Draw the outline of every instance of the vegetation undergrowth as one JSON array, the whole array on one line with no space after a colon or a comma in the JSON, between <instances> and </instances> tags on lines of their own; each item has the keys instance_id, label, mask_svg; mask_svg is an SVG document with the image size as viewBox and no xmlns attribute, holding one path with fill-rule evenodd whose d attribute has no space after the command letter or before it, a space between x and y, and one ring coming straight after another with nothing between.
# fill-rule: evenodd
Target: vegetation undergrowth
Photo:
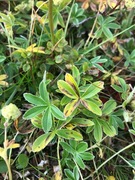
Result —
<instances>
[{"instance_id":1,"label":"vegetation undergrowth","mask_svg":"<svg viewBox=\"0 0 135 180\"><path fill-rule=\"evenodd\" d=\"M0 110L0 179L27 179L36 179L41 180L45 179L60 180L131 180L135 179L135 78L135 2L132 0L75 0L50 0L46 1L30 0L9 0L11 1L1 1L0 12Z\"/></svg>"}]
</instances>

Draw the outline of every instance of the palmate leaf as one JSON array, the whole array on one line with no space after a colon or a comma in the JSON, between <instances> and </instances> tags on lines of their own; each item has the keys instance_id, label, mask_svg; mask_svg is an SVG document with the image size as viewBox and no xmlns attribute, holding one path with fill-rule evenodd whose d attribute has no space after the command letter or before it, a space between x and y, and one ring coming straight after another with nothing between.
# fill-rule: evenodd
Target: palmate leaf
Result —
<instances>
[{"instance_id":1,"label":"palmate leaf","mask_svg":"<svg viewBox=\"0 0 135 180\"><path fill-rule=\"evenodd\" d=\"M61 92L67 96L72 99L77 99L78 97L78 96L72 87L66 82L62 80L59 80L57 83L58 87Z\"/></svg>"},{"instance_id":2,"label":"palmate leaf","mask_svg":"<svg viewBox=\"0 0 135 180\"><path fill-rule=\"evenodd\" d=\"M30 119L38 115L43 112L46 108L46 106L37 106L35 107L34 107L25 112L25 114L23 116L24 119Z\"/></svg>"},{"instance_id":3,"label":"palmate leaf","mask_svg":"<svg viewBox=\"0 0 135 180\"><path fill-rule=\"evenodd\" d=\"M57 132L56 132L58 136L63 137L61 138L70 139L68 140L73 139L77 141L81 141L83 139L82 135L78 132L73 130L65 129L59 129L61 130L57 130Z\"/></svg>"},{"instance_id":4,"label":"palmate leaf","mask_svg":"<svg viewBox=\"0 0 135 180\"><path fill-rule=\"evenodd\" d=\"M84 99L88 99L94 96L98 93L103 89L104 82L100 81L96 82L90 85L82 95L81 98Z\"/></svg>"},{"instance_id":5,"label":"palmate leaf","mask_svg":"<svg viewBox=\"0 0 135 180\"><path fill-rule=\"evenodd\" d=\"M44 100L36 96L29 93L24 93L24 97L26 101L27 100L29 103L39 106L45 106L48 105L44 102L46 101L42 101Z\"/></svg>"},{"instance_id":6,"label":"palmate leaf","mask_svg":"<svg viewBox=\"0 0 135 180\"><path fill-rule=\"evenodd\" d=\"M38 137L34 142L32 147L32 151L34 152L38 152L45 148L54 137L55 135L55 133L54 132L50 133L44 134Z\"/></svg>"},{"instance_id":7,"label":"palmate leaf","mask_svg":"<svg viewBox=\"0 0 135 180\"><path fill-rule=\"evenodd\" d=\"M65 106L64 111L64 115L67 117L71 115L75 109L79 106L80 102L78 99L77 100L73 100Z\"/></svg>"},{"instance_id":8,"label":"palmate leaf","mask_svg":"<svg viewBox=\"0 0 135 180\"><path fill-rule=\"evenodd\" d=\"M98 107L94 102L86 100L82 100L81 98L81 104L87 109L93 113L99 116L103 115L102 114L102 112L100 108L99 109L99 105Z\"/></svg>"},{"instance_id":9,"label":"palmate leaf","mask_svg":"<svg viewBox=\"0 0 135 180\"><path fill-rule=\"evenodd\" d=\"M79 96L79 89L77 83L73 77L73 76L68 73L66 73L65 77L65 81L72 87L78 96Z\"/></svg>"}]
</instances>

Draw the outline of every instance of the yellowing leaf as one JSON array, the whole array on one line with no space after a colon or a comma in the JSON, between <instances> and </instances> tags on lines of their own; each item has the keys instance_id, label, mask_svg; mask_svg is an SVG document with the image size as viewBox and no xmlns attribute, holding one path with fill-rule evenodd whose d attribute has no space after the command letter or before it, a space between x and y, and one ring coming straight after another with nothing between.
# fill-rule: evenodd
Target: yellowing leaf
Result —
<instances>
[{"instance_id":1,"label":"yellowing leaf","mask_svg":"<svg viewBox=\"0 0 135 180\"><path fill-rule=\"evenodd\" d=\"M65 77L65 81L69 84L70 84L70 85L75 91L78 96L79 94L79 89L77 83L71 74L67 73L66 73Z\"/></svg>"},{"instance_id":2,"label":"yellowing leaf","mask_svg":"<svg viewBox=\"0 0 135 180\"><path fill-rule=\"evenodd\" d=\"M83 100L81 100L81 104L87 109L97 115L101 116L102 115L102 111L101 110L97 104L91 101Z\"/></svg>"},{"instance_id":3,"label":"yellowing leaf","mask_svg":"<svg viewBox=\"0 0 135 180\"><path fill-rule=\"evenodd\" d=\"M83 138L82 134L81 134L78 132L74 130L64 129L59 129L61 130L57 130L57 132L56 132L58 136L63 137L61 138L70 139L68 140L73 139L77 141L81 141Z\"/></svg>"},{"instance_id":4,"label":"yellowing leaf","mask_svg":"<svg viewBox=\"0 0 135 180\"><path fill-rule=\"evenodd\" d=\"M70 123L71 124L66 125L66 128L70 130L72 130L76 127Z\"/></svg>"},{"instance_id":5,"label":"yellowing leaf","mask_svg":"<svg viewBox=\"0 0 135 180\"><path fill-rule=\"evenodd\" d=\"M61 4L63 0L53 0L54 4L55 6L56 4L56 6Z\"/></svg>"},{"instance_id":6,"label":"yellowing leaf","mask_svg":"<svg viewBox=\"0 0 135 180\"><path fill-rule=\"evenodd\" d=\"M57 171L55 174L54 180L62 180L62 176L60 171Z\"/></svg>"},{"instance_id":7,"label":"yellowing leaf","mask_svg":"<svg viewBox=\"0 0 135 180\"><path fill-rule=\"evenodd\" d=\"M1 156L4 160L6 157L6 151L4 150L5 149L0 147L0 158Z\"/></svg>"},{"instance_id":8,"label":"yellowing leaf","mask_svg":"<svg viewBox=\"0 0 135 180\"><path fill-rule=\"evenodd\" d=\"M89 7L89 0L88 0L84 1L84 3L82 5L83 10L84 9L88 9Z\"/></svg>"},{"instance_id":9,"label":"yellowing leaf","mask_svg":"<svg viewBox=\"0 0 135 180\"><path fill-rule=\"evenodd\" d=\"M1 76L0 74L0 81L3 80L4 80L8 77L7 76L6 74L2 74Z\"/></svg>"},{"instance_id":10,"label":"yellowing leaf","mask_svg":"<svg viewBox=\"0 0 135 180\"><path fill-rule=\"evenodd\" d=\"M62 80L59 80L57 83L58 87L61 92L67 96L72 99L77 99L78 97L78 96L72 87L66 82Z\"/></svg>"},{"instance_id":11,"label":"yellowing leaf","mask_svg":"<svg viewBox=\"0 0 135 180\"><path fill-rule=\"evenodd\" d=\"M135 1L133 0L125 0L125 6L129 9L131 9L135 7Z\"/></svg>"},{"instance_id":12,"label":"yellowing leaf","mask_svg":"<svg viewBox=\"0 0 135 180\"><path fill-rule=\"evenodd\" d=\"M115 177L113 176L108 176L106 180L115 180Z\"/></svg>"},{"instance_id":13,"label":"yellowing leaf","mask_svg":"<svg viewBox=\"0 0 135 180\"><path fill-rule=\"evenodd\" d=\"M110 8L112 8L116 7L117 3L118 3L117 0L107 0L107 2Z\"/></svg>"},{"instance_id":14,"label":"yellowing leaf","mask_svg":"<svg viewBox=\"0 0 135 180\"><path fill-rule=\"evenodd\" d=\"M26 47L26 52L31 52L40 53L44 53L42 54L46 53L42 50L44 48L40 47L34 47L37 45L35 43L31 45L27 48Z\"/></svg>"},{"instance_id":15,"label":"yellowing leaf","mask_svg":"<svg viewBox=\"0 0 135 180\"><path fill-rule=\"evenodd\" d=\"M13 149L20 147L20 144L16 143L12 143L14 144L11 144L7 147Z\"/></svg>"},{"instance_id":16,"label":"yellowing leaf","mask_svg":"<svg viewBox=\"0 0 135 180\"><path fill-rule=\"evenodd\" d=\"M8 83L5 81L4 81L7 77L7 75L6 74L2 74L1 76L0 74L0 85L4 86L8 86Z\"/></svg>"},{"instance_id":17,"label":"yellowing leaf","mask_svg":"<svg viewBox=\"0 0 135 180\"><path fill-rule=\"evenodd\" d=\"M77 100L79 99L75 100L74 100L67 104L64 109L64 115L67 117L71 115L75 109L79 106L80 102L80 101Z\"/></svg>"},{"instance_id":18,"label":"yellowing leaf","mask_svg":"<svg viewBox=\"0 0 135 180\"><path fill-rule=\"evenodd\" d=\"M32 151L34 152L38 152L45 148L54 137L55 135L55 133L54 132L50 133L44 134L38 137L34 142L32 147Z\"/></svg>"},{"instance_id":19,"label":"yellowing leaf","mask_svg":"<svg viewBox=\"0 0 135 180\"><path fill-rule=\"evenodd\" d=\"M35 43L33 44L26 48L26 49L15 46L9 45L9 47L16 49L18 49L14 51L13 54L17 53L15 52L21 53L25 53L29 52L34 53L40 53L45 54L44 50L43 52L43 47L34 47L37 45Z\"/></svg>"}]
</instances>

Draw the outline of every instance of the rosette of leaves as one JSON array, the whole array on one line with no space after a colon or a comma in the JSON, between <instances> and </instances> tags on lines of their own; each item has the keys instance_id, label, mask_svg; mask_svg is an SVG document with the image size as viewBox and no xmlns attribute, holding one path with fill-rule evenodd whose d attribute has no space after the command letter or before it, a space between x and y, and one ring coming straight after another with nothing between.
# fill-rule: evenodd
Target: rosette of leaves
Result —
<instances>
[{"instance_id":1,"label":"rosette of leaves","mask_svg":"<svg viewBox=\"0 0 135 180\"><path fill-rule=\"evenodd\" d=\"M50 81L46 81L46 72L44 76L44 77L39 86L39 95L36 95L38 96L29 93L25 93L24 96L24 97L27 101L33 105L33 107L26 111L23 117L25 118L23 119L30 119L33 125L37 128L43 129L43 130L45 133L38 137L34 142L32 148L33 152L38 152L45 148L53 139L56 135L57 136L63 139L74 139L77 141L81 141L83 138L81 134L82 133L77 132L77 131L64 128L70 119L68 120L64 115L62 111L52 103L49 97L49 94L46 87L49 82Z\"/></svg>"},{"instance_id":2,"label":"rosette of leaves","mask_svg":"<svg viewBox=\"0 0 135 180\"><path fill-rule=\"evenodd\" d=\"M33 107L25 112L24 116L24 119L31 119L41 114L42 114L41 124L42 128L45 132L49 132L51 129L53 121L53 118L64 121L65 119L64 115L60 109L50 102L49 94L46 87L48 82L46 80L45 75L39 86L39 96L34 95L30 93L26 93L24 94L24 98L30 103L34 106Z\"/></svg>"},{"instance_id":3,"label":"rosette of leaves","mask_svg":"<svg viewBox=\"0 0 135 180\"><path fill-rule=\"evenodd\" d=\"M102 115L102 112L99 106L100 106L99 99L98 97L94 98L103 88L104 83L102 81L98 81L91 84L88 84L87 87L79 87L79 81L75 80L75 79L71 74L67 73L66 73L65 77L65 81L63 80L59 80L57 84L58 84L58 87L61 93L63 93L66 97L65 96L63 100L62 98L62 104L66 104L64 102L64 100L67 104L64 109L64 114L66 117L70 116L79 105L81 105L88 110L97 115L100 116ZM76 73L77 79L80 79L80 74L78 69L76 67Z\"/></svg>"},{"instance_id":4,"label":"rosette of leaves","mask_svg":"<svg viewBox=\"0 0 135 180\"><path fill-rule=\"evenodd\" d=\"M63 154L62 160L62 164L65 163L66 163L68 167L74 169L75 166L78 166L78 168L85 169L85 165L84 161L89 161L93 159L95 157L87 150L88 148L88 144L85 142L79 142L79 143L73 140L70 140L69 143L65 142L61 142L60 144L62 147L64 151ZM66 169L65 172L68 178L71 174L72 177L72 173L68 170L70 169Z\"/></svg>"}]
</instances>

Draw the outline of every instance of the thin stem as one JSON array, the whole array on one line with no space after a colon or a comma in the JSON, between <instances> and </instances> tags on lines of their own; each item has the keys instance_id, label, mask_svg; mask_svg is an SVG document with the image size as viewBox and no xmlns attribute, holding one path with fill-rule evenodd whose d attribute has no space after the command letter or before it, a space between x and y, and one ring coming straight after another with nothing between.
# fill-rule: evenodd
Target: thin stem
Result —
<instances>
[{"instance_id":1,"label":"thin stem","mask_svg":"<svg viewBox=\"0 0 135 180\"><path fill-rule=\"evenodd\" d=\"M51 36L51 40L53 45L55 44L54 37L54 33L53 20L53 0L49 0L49 10L48 14L49 24Z\"/></svg>"},{"instance_id":2,"label":"thin stem","mask_svg":"<svg viewBox=\"0 0 135 180\"><path fill-rule=\"evenodd\" d=\"M12 175L11 171L10 162L8 159L7 154L7 133L8 121L10 120L7 119L4 125L5 126L5 130L4 141L4 147L5 155L4 159L8 169L9 180L12 180Z\"/></svg>"},{"instance_id":3,"label":"thin stem","mask_svg":"<svg viewBox=\"0 0 135 180\"><path fill-rule=\"evenodd\" d=\"M60 167L61 176L62 178L62 171L60 159L59 148L60 150L59 144L60 146L60 138L58 136L57 149L57 154L59 169Z\"/></svg>"},{"instance_id":4,"label":"thin stem","mask_svg":"<svg viewBox=\"0 0 135 180\"><path fill-rule=\"evenodd\" d=\"M97 173L98 170L100 169L107 163L116 156L120 154L122 152L131 147L135 145L135 142L134 142L130 144L124 148L117 152L105 161L92 173L93 176L96 172ZM91 176L91 175L87 177L83 180L89 179Z\"/></svg>"},{"instance_id":5,"label":"thin stem","mask_svg":"<svg viewBox=\"0 0 135 180\"><path fill-rule=\"evenodd\" d=\"M119 157L125 161L128 165L134 169L134 166L123 157L122 156L118 154ZM106 148L113 152L113 153L117 153L115 151L110 148L106 146L104 147Z\"/></svg>"},{"instance_id":6,"label":"thin stem","mask_svg":"<svg viewBox=\"0 0 135 180\"><path fill-rule=\"evenodd\" d=\"M82 180L84 180L81 172L79 167L78 166L78 165L74 159L73 158L75 165L76 163L76 166L80 175L81 179Z\"/></svg>"},{"instance_id":7,"label":"thin stem","mask_svg":"<svg viewBox=\"0 0 135 180\"><path fill-rule=\"evenodd\" d=\"M31 38L33 33L34 19L34 7L33 9L34 5L34 0L32 0L32 7L31 20L30 27L30 31L28 39L28 44L27 45L31 44L30 43Z\"/></svg>"},{"instance_id":8,"label":"thin stem","mask_svg":"<svg viewBox=\"0 0 135 180\"><path fill-rule=\"evenodd\" d=\"M66 36L68 27L71 15L72 11L75 1L76 0L73 0L72 6L71 6L70 10L66 24L65 29L65 38Z\"/></svg>"},{"instance_id":9,"label":"thin stem","mask_svg":"<svg viewBox=\"0 0 135 180\"><path fill-rule=\"evenodd\" d=\"M8 170L9 180L12 180L12 174L10 164L8 160L9 159L5 159L5 162L7 166Z\"/></svg>"},{"instance_id":10,"label":"thin stem","mask_svg":"<svg viewBox=\"0 0 135 180\"><path fill-rule=\"evenodd\" d=\"M87 38L85 45L84 46L85 48L88 44L89 42L89 45L92 43L93 39L92 37L92 41L91 39L90 44L89 41L91 37L97 22L97 19L99 14L99 10L98 10L94 23L90 32L88 35L88 40Z\"/></svg>"},{"instance_id":11,"label":"thin stem","mask_svg":"<svg viewBox=\"0 0 135 180\"><path fill-rule=\"evenodd\" d=\"M82 58L82 55L88 54L90 52L96 49L107 42L113 39L112 38L111 36L110 38L109 38L106 40L102 42L96 46L92 47L92 48L85 51L84 50L84 54L83 52L81 56ZM134 27L135 27L135 24L131 26L126 29L125 29L119 33L118 33L112 37L114 38L120 35Z\"/></svg>"}]
</instances>

